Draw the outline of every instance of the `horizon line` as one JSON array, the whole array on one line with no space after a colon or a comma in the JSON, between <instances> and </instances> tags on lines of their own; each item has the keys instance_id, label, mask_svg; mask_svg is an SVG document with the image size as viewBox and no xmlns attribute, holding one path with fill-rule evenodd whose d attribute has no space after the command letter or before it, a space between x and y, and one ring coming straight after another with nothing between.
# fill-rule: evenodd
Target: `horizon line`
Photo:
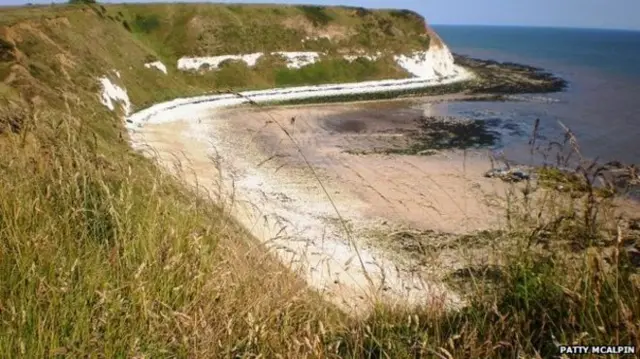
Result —
<instances>
[{"instance_id":1,"label":"horizon line","mask_svg":"<svg viewBox=\"0 0 640 359\"><path fill-rule=\"evenodd\" d=\"M587 25L546 25L542 24L538 25L534 24L493 24L471 23L431 23L426 16L413 9L406 9L414 12L422 16L429 26L447 26L490 27L530 28L559 29L619 31L632 32L640 32L640 28L606 27L590 27ZM249 3L220 2L216 0L183 1L157 0L146 2L141 2L116 0L112 2L96 1L96 4L108 6L113 5L136 5L173 4L202 4L225 5L283 5L294 6L298 5L305 6L310 4L302 4L288 3L284 4L264 2L257 1ZM67 1L63 0L52 0L52 2L32 2L21 0L25 2L21 4L0 4L0 9L5 8L36 7L80 5L81 4L71 4ZM378 10L403 10L398 8L374 7L367 9ZM356 7L358 6L340 5L318 5L316 6L337 7Z\"/></svg>"},{"instance_id":2,"label":"horizon line","mask_svg":"<svg viewBox=\"0 0 640 359\"><path fill-rule=\"evenodd\" d=\"M441 26L464 27L491 27L514 28L528 28L551 29L556 29L589 30L621 31L632 32L640 32L640 28L626 28L604 27L589 27L583 26L561 25L553 25L513 24L489 24L467 23L463 24L459 23L430 23L427 25L434 27Z\"/></svg>"}]
</instances>

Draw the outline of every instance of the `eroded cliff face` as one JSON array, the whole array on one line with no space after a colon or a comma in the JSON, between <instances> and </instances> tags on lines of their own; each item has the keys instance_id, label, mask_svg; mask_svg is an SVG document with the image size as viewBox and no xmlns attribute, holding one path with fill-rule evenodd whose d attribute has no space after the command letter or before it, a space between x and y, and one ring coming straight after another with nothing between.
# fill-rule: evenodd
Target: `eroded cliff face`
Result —
<instances>
[{"instance_id":1,"label":"eroded cliff face","mask_svg":"<svg viewBox=\"0 0 640 359\"><path fill-rule=\"evenodd\" d=\"M427 26L427 33L430 39L429 51L433 53L432 58L434 62L434 71L446 74L455 72L457 68L454 64L454 59L452 54L449 48L435 31L431 28Z\"/></svg>"},{"instance_id":2,"label":"eroded cliff face","mask_svg":"<svg viewBox=\"0 0 640 359\"><path fill-rule=\"evenodd\" d=\"M400 55L395 58L403 67L412 69L411 73L418 76L428 78L447 77L459 75L464 70L454 64L454 59L452 54L447 46L433 29L425 24L425 33L429 39L429 47L424 51L416 53L412 56Z\"/></svg>"},{"instance_id":3,"label":"eroded cliff face","mask_svg":"<svg viewBox=\"0 0 640 359\"><path fill-rule=\"evenodd\" d=\"M264 58L275 58L284 66L290 69L299 69L329 60L342 59L350 63L358 61L377 62L392 59L397 67L405 71L405 75L427 79L444 79L459 75L464 71L459 67L455 66L453 57L449 49L433 29L425 25L422 33L418 33L413 37L421 42L425 46L409 47L402 49L392 46L385 48L376 47L348 46L348 39L358 35L354 31L334 25L325 30L314 28L303 20L287 23L289 30L295 26L305 33L299 44L289 45L286 51L218 54L213 50L203 56L182 56L177 62L177 68L182 71L203 72L220 70L224 65L233 62L238 62L255 69ZM324 41L324 51L308 51L307 43L320 40ZM388 78L397 78L402 76L395 75Z\"/></svg>"},{"instance_id":4,"label":"eroded cliff face","mask_svg":"<svg viewBox=\"0 0 640 359\"><path fill-rule=\"evenodd\" d=\"M85 104L107 102L104 97L95 94L108 88L107 81L126 91L131 101L127 108L132 112L158 102L178 97L198 95L220 89L244 90L371 81L399 80L412 78L430 80L436 85L464 73L453 64L453 58L441 39L427 26L421 15L408 11L388 11L341 7L321 7L258 5L237 6L212 4L129 4L125 5L58 6L32 9L26 11L3 8L0 20L0 81L11 90L0 93L0 97L44 102L61 107L70 97Z\"/></svg>"},{"instance_id":5,"label":"eroded cliff face","mask_svg":"<svg viewBox=\"0 0 640 359\"><path fill-rule=\"evenodd\" d=\"M459 74L464 70L455 65L453 56L447 47L443 46L430 46L427 50L414 53L410 55L396 55L395 59L399 65L415 76L423 78L435 79L438 78L448 78Z\"/></svg>"}]
</instances>

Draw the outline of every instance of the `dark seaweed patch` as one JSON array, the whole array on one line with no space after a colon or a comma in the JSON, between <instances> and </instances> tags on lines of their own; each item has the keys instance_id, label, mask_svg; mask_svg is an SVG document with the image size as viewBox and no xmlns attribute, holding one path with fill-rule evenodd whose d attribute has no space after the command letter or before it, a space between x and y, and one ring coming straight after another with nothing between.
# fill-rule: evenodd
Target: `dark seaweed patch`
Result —
<instances>
[{"instance_id":1,"label":"dark seaweed patch","mask_svg":"<svg viewBox=\"0 0 640 359\"><path fill-rule=\"evenodd\" d=\"M485 147L494 145L499 139L499 134L491 130L487 123L483 121L476 121L447 117L421 117L416 120L418 125L418 129L409 135L412 139L413 144L404 149L392 149L387 152L391 153L406 154L412 154L433 153L428 150L463 149Z\"/></svg>"}]
</instances>

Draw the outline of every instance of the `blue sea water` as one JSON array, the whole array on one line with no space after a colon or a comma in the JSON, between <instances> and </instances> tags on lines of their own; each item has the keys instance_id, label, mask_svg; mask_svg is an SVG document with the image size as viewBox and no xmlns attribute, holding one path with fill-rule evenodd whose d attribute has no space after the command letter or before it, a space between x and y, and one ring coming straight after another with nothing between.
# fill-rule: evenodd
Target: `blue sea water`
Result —
<instances>
[{"instance_id":1,"label":"blue sea water","mask_svg":"<svg viewBox=\"0 0 640 359\"><path fill-rule=\"evenodd\" d=\"M570 81L566 92L552 94L523 96L528 101L520 102L456 102L437 105L436 111L445 114L463 116L502 123L508 131L501 145L507 153L511 151L516 157L524 152L526 145L525 133L530 133L536 118L540 119L542 133L550 139L563 136L559 121L571 129L579 139L583 154L588 157L627 162L640 163L640 32L611 30L472 26L432 26L453 52L479 58L521 63L541 67Z\"/></svg>"}]
</instances>

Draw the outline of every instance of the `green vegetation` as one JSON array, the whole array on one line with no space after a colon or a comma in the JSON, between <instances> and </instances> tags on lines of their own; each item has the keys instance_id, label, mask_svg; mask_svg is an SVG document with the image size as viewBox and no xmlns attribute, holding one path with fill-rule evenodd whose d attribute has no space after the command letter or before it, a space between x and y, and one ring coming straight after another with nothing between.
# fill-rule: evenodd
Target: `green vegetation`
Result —
<instances>
[{"instance_id":1,"label":"green vegetation","mask_svg":"<svg viewBox=\"0 0 640 359\"><path fill-rule=\"evenodd\" d=\"M253 74L251 69L242 61L229 61L220 65L220 69L217 73L215 79L216 88L250 88L256 85L256 81L252 80Z\"/></svg>"},{"instance_id":2,"label":"green vegetation","mask_svg":"<svg viewBox=\"0 0 640 359\"><path fill-rule=\"evenodd\" d=\"M325 26L329 24L332 18L326 11L326 7L316 6L298 6L303 12L306 18L316 27L321 26Z\"/></svg>"},{"instance_id":3,"label":"green vegetation","mask_svg":"<svg viewBox=\"0 0 640 359\"><path fill-rule=\"evenodd\" d=\"M374 13L370 10L365 8L359 7L355 8L354 9L356 14L360 17L365 17L372 14ZM392 14L393 16L393 11Z\"/></svg>"},{"instance_id":4,"label":"green vegetation","mask_svg":"<svg viewBox=\"0 0 640 359\"><path fill-rule=\"evenodd\" d=\"M342 59L330 59L306 66L300 69L289 69L285 67L276 70L275 79L275 85L279 87L286 86L306 85L328 83L342 83L374 80L384 78L400 78L408 76L405 71L397 70L386 61L382 60L376 61L372 61L362 58L352 62Z\"/></svg>"},{"instance_id":5,"label":"green vegetation","mask_svg":"<svg viewBox=\"0 0 640 359\"><path fill-rule=\"evenodd\" d=\"M393 10L389 13L394 17L407 20L412 20L421 19L421 16L417 13L413 11L409 10Z\"/></svg>"},{"instance_id":6,"label":"green vegetation","mask_svg":"<svg viewBox=\"0 0 640 359\"><path fill-rule=\"evenodd\" d=\"M135 31L149 34L160 27L160 22L157 15L143 16L138 14L135 17L133 22Z\"/></svg>"},{"instance_id":7,"label":"green vegetation","mask_svg":"<svg viewBox=\"0 0 640 359\"><path fill-rule=\"evenodd\" d=\"M538 170L539 180L545 186L571 192L582 193L586 192L588 189L588 185L578 173L563 171L554 167L545 167Z\"/></svg>"},{"instance_id":8,"label":"green vegetation","mask_svg":"<svg viewBox=\"0 0 640 359\"><path fill-rule=\"evenodd\" d=\"M134 32L144 36L146 42L153 46L155 50L168 56L177 54L194 55L215 55L256 52L305 50L309 48L301 40L308 36L312 37L327 34L335 35L336 39L327 45L326 51L334 51L349 49L361 38L365 37L369 39L370 45L362 49L376 51L374 45L387 43L395 45L384 49L396 52L406 52L423 48L424 40L420 35L424 33L424 22L420 17L403 19L398 21L391 11L371 11L366 20L346 8L337 7L297 6L275 8L262 5L237 5L233 6L213 5L181 5L130 5L108 6L110 12L120 12L129 25L141 23L132 27ZM389 23L387 33L381 31L376 27L379 22Z\"/></svg>"},{"instance_id":9,"label":"green vegetation","mask_svg":"<svg viewBox=\"0 0 640 359\"><path fill-rule=\"evenodd\" d=\"M288 48L303 27L282 28L274 25L305 14L297 7L197 5L124 5L97 7L93 5L53 6L0 10L0 276L0 357L72 357L191 358L196 357L385 358L446 357L467 358L508 357L555 357L555 343L640 345L640 281L631 257L622 247L635 232L608 214L609 201L588 202L589 206L576 206L578 199L553 191L536 203L525 192L514 192L507 217L512 229L499 237L512 243L497 283L482 272L473 276L468 309L446 314L434 307L410 311L381 307L366 318L350 318L322 301L229 219L228 210L200 189L187 187L129 148L122 120L99 103L97 78L105 75L126 89L136 109L174 97L200 94L223 87L252 87L384 77L399 69L385 67L384 61L347 63L333 60L294 73L279 67L277 58L267 58L254 69L231 61L218 72L186 73L175 71L174 63L181 55L222 54L239 49L238 38L274 27L252 45L255 50ZM395 42L392 51L421 47L423 37L413 36L417 24L394 19L392 36L371 24L367 43ZM362 15L346 8L328 8L329 24L348 28L361 22ZM603 240L573 250L573 243L596 230ZM142 67L150 59L158 59L169 65L170 75ZM390 12L374 11L363 17L392 17ZM219 41L220 30L231 38Z\"/></svg>"}]
</instances>

